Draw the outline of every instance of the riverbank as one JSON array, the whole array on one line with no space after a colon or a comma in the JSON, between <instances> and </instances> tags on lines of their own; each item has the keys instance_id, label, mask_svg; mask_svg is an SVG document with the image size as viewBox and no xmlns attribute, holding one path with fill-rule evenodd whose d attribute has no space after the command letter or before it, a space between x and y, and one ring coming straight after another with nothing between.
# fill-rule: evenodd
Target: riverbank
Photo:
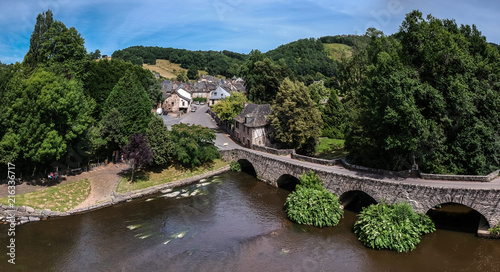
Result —
<instances>
[{"instance_id":1,"label":"riverbank","mask_svg":"<svg viewBox=\"0 0 500 272\"><path fill-rule=\"evenodd\" d=\"M158 185L121 194L115 192L116 187L120 179L118 173L122 171L124 167L114 166L117 172L115 177L108 177L106 181L98 178L93 179L94 183L91 182L91 195L84 201L75 208L71 210L63 212L53 211L46 209L36 209L32 207L22 206L11 208L6 205L0 205L0 221L6 223L11 223L14 217L17 225L22 224L44 220L51 217L59 217L83 213L110 206L159 192L163 190L196 183L203 179L229 171L230 169L229 164L221 168L191 177ZM99 177L99 175L94 176Z\"/></svg>"}]
</instances>

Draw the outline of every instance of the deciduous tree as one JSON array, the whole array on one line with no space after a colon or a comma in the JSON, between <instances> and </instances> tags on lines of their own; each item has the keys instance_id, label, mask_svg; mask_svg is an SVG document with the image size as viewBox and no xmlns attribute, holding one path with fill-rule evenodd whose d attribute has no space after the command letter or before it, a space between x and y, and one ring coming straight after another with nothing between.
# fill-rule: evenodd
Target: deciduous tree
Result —
<instances>
[{"instance_id":1,"label":"deciduous tree","mask_svg":"<svg viewBox=\"0 0 500 272\"><path fill-rule=\"evenodd\" d=\"M129 143L122 148L123 157L130 165L132 170L131 181L133 183L133 179L135 170L144 166L151 164L153 160L153 153L149 145L146 137L142 134L132 134L129 139Z\"/></svg>"},{"instance_id":2,"label":"deciduous tree","mask_svg":"<svg viewBox=\"0 0 500 272\"><path fill-rule=\"evenodd\" d=\"M174 152L175 160L181 164L188 167L197 167L205 163L210 162L220 157L219 153L213 142L216 139L215 132L207 128L197 125L190 126L186 124L181 124L172 125L172 130L171 132L174 143L175 141Z\"/></svg>"},{"instance_id":3,"label":"deciduous tree","mask_svg":"<svg viewBox=\"0 0 500 272\"><path fill-rule=\"evenodd\" d=\"M269 117L271 128L271 137L285 148L292 148L296 149L298 153L305 154L314 154L321 130L322 124L321 114L315 104L310 97L307 87L302 82L294 82L286 78L280 86L275 99L271 107L272 113Z\"/></svg>"}]
</instances>

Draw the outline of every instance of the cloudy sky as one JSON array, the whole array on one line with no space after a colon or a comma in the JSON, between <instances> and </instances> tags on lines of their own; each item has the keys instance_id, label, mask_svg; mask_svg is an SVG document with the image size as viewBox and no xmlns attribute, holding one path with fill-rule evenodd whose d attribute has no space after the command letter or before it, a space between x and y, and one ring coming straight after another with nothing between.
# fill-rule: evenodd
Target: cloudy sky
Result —
<instances>
[{"instance_id":1,"label":"cloudy sky","mask_svg":"<svg viewBox=\"0 0 500 272\"><path fill-rule=\"evenodd\" d=\"M450 0L437 1L433 0L346 1L326 0L311 1L275 0L141 0L0 0L0 61L4 63L21 62L29 47L29 40L38 14L49 9L53 11L55 19L61 21L68 27L75 27L85 40L85 46L89 52L98 49L104 54L111 55L115 50L137 45L183 48L194 50L229 50L242 53L249 53L252 48L265 52L278 46L301 38L320 37L328 35L347 34L363 34L368 27L375 27L389 34L396 32L406 13L418 8L425 15L430 14L438 18L453 18L460 24L475 24L489 42L500 43L500 28L497 24L500 13L500 1Z\"/></svg>"}]
</instances>

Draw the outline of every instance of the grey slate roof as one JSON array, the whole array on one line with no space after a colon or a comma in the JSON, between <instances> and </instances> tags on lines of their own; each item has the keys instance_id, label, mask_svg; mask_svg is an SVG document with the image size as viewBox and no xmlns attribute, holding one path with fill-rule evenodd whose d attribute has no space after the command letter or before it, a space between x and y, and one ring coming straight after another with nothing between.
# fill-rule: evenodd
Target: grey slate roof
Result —
<instances>
[{"instance_id":1,"label":"grey slate roof","mask_svg":"<svg viewBox=\"0 0 500 272\"><path fill-rule=\"evenodd\" d=\"M242 110L242 112L234 118L235 121L243 124L248 127L260 127L264 126L268 124L267 117L271 112L271 106L268 104L262 104L262 105L250 103Z\"/></svg>"},{"instance_id":2,"label":"grey slate roof","mask_svg":"<svg viewBox=\"0 0 500 272\"><path fill-rule=\"evenodd\" d=\"M220 86L218 86L212 93L212 94L209 99L212 100L219 100L230 96L230 92L227 91L227 90Z\"/></svg>"}]
</instances>

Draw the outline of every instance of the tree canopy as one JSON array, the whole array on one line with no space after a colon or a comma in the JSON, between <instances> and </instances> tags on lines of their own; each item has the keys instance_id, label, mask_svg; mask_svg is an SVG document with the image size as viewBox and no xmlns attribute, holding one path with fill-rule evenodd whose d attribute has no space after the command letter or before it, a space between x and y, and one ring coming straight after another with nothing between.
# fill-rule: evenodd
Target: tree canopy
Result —
<instances>
[{"instance_id":1,"label":"tree canopy","mask_svg":"<svg viewBox=\"0 0 500 272\"><path fill-rule=\"evenodd\" d=\"M211 108L217 114L220 119L229 123L234 123L234 118L243 110L246 99L244 93L232 92L230 96L223 99Z\"/></svg>"},{"instance_id":2,"label":"tree canopy","mask_svg":"<svg viewBox=\"0 0 500 272\"><path fill-rule=\"evenodd\" d=\"M85 98L80 82L74 79L69 80L65 78L46 71L43 69L39 69L28 78L24 78L21 72L16 73L9 83L9 91L7 95L7 100L12 102L5 112L2 123L5 125L6 131L0 142L1 159L3 163L17 161L23 164L31 163L35 165L47 164L60 159L66 152L66 148L73 143L83 139L83 134L92 122L90 115L93 105L92 101Z\"/></svg>"},{"instance_id":3,"label":"tree canopy","mask_svg":"<svg viewBox=\"0 0 500 272\"><path fill-rule=\"evenodd\" d=\"M500 69L499 54L497 49L487 43L485 37L473 26L457 26L454 20L441 20L428 15L425 20L419 11L413 11L407 15L398 33L388 38L378 31L370 30L368 43L366 47L355 54L354 58L365 59L357 66L362 78L350 91L348 96L357 97L357 107L351 107L349 111L358 111L349 129L346 145L350 152L350 159L357 163L373 167L398 170L411 168L414 159L423 171L435 173L460 174L486 174L500 167L500 137L499 133L500 121L500 91L499 87Z\"/></svg>"},{"instance_id":4,"label":"tree canopy","mask_svg":"<svg viewBox=\"0 0 500 272\"><path fill-rule=\"evenodd\" d=\"M303 83L291 81L287 77L281 84L275 99L271 107L272 113L269 118L271 129L271 137L284 148L292 148L296 149L298 153L311 155L315 153L316 145L320 135L322 124L321 114L315 104L310 97L308 89Z\"/></svg>"},{"instance_id":5,"label":"tree canopy","mask_svg":"<svg viewBox=\"0 0 500 272\"><path fill-rule=\"evenodd\" d=\"M103 111L106 115L111 109L116 108L120 113L123 118L124 135L127 137L135 133L145 133L152 116L149 99L144 88L137 79L136 75L131 71L127 71L115 86L104 104Z\"/></svg>"}]
</instances>

